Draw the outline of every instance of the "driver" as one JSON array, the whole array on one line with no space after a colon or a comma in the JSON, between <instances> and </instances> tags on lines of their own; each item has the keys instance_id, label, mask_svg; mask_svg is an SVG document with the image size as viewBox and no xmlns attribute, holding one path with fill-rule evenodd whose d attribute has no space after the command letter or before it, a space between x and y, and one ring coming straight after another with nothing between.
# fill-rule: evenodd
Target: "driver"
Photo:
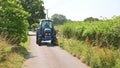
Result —
<instances>
[{"instance_id":1,"label":"driver","mask_svg":"<svg viewBox=\"0 0 120 68\"><path fill-rule=\"evenodd\" d=\"M44 27L45 28L49 28L49 25L46 23Z\"/></svg>"}]
</instances>

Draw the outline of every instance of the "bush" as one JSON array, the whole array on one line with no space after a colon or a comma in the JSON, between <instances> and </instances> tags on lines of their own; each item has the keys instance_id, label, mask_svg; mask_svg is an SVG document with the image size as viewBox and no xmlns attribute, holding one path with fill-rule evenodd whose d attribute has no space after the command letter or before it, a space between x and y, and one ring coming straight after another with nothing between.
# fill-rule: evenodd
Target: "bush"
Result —
<instances>
[{"instance_id":1,"label":"bush","mask_svg":"<svg viewBox=\"0 0 120 68\"><path fill-rule=\"evenodd\" d=\"M1 2L3 3L0 3L0 7L1 5L2 7L0 10L0 33L3 32L7 34L8 35L7 38L16 37L17 37L17 43L24 42L27 40L28 26L28 24L27 19L29 15L28 12L24 11L24 10L20 4L15 0L10 0L12 1L6 0L5 1L3 0L0 1Z\"/></svg>"}]
</instances>

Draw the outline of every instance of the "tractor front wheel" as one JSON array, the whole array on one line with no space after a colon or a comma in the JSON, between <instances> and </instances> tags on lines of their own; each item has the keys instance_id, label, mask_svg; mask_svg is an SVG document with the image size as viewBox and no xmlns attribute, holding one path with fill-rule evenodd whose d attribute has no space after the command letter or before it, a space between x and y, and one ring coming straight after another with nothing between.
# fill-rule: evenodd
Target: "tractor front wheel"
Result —
<instances>
[{"instance_id":1,"label":"tractor front wheel","mask_svg":"<svg viewBox=\"0 0 120 68\"><path fill-rule=\"evenodd\" d=\"M58 41L57 38L55 38L52 40L52 44L55 46L58 45Z\"/></svg>"},{"instance_id":2,"label":"tractor front wheel","mask_svg":"<svg viewBox=\"0 0 120 68\"><path fill-rule=\"evenodd\" d=\"M39 46L41 46L41 40L39 40L38 43Z\"/></svg>"}]
</instances>

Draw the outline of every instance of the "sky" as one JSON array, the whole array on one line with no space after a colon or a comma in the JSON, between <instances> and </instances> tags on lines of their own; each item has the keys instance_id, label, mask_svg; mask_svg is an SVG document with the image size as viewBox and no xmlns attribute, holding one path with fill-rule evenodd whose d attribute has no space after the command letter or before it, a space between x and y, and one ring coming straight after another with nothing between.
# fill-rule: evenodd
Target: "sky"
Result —
<instances>
[{"instance_id":1,"label":"sky","mask_svg":"<svg viewBox=\"0 0 120 68\"><path fill-rule=\"evenodd\" d=\"M50 17L54 14L61 14L65 16L66 16L67 20L68 19L79 21L83 21L85 18L90 17L98 18L100 19L104 17L108 18L108 19L115 15L120 15L120 0L43 0L44 2L45 9L48 9L48 16Z\"/></svg>"}]
</instances>

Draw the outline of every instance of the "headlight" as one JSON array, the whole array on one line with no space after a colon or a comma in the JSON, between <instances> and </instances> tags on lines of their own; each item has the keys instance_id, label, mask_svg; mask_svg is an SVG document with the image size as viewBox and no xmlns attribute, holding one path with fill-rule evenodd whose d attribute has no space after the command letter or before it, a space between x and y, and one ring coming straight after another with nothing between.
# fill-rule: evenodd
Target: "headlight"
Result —
<instances>
[{"instance_id":1,"label":"headlight","mask_svg":"<svg viewBox=\"0 0 120 68\"><path fill-rule=\"evenodd\" d=\"M51 35L51 33L48 33L48 35Z\"/></svg>"},{"instance_id":2,"label":"headlight","mask_svg":"<svg viewBox=\"0 0 120 68\"><path fill-rule=\"evenodd\" d=\"M51 35L51 33L45 33L45 35Z\"/></svg>"}]
</instances>

